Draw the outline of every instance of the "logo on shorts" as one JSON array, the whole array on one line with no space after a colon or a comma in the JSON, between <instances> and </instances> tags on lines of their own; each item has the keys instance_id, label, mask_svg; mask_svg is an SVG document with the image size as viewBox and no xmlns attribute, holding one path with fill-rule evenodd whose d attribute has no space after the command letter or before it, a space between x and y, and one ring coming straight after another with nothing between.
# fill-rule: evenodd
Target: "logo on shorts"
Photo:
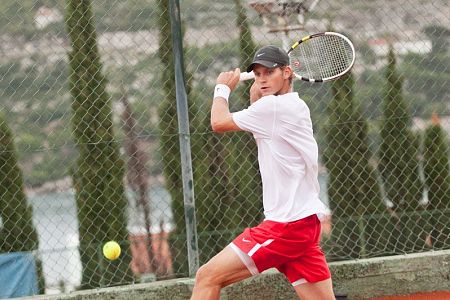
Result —
<instances>
[{"instance_id":1,"label":"logo on shorts","mask_svg":"<svg viewBox=\"0 0 450 300\"><path fill-rule=\"evenodd\" d=\"M242 238L242 241L246 243L250 243L251 241L245 238Z\"/></svg>"}]
</instances>

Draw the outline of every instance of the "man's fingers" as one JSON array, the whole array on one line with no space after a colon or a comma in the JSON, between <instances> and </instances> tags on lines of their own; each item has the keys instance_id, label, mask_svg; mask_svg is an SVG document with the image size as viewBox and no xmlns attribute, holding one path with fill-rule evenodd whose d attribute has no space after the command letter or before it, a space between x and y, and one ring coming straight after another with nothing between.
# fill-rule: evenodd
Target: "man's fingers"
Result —
<instances>
[{"instance_id":1,"label":"man's fingers","mask_svg":"<svg viewBox=\"0 0 450 300\"><path fill-rule=\"evenodd\" d=\"M240 75L240 70L241 69L237 68L233 71L229 71L220 73L216 81L217 84L224 84L230 87L231 90L235 90L234 89L239 81Z\"/></svg>"},{"instance_id":2,"label":"man's fingers","mask_svg":"<svg viewBox=\"0 0 450 300\"><path fill-rule=\"evenodd\" d=\"M240 78L240 72L241 74L240 69L241 68L236 68L234 71L234 77L236 77Z\"/></svg>"}]
</instances>

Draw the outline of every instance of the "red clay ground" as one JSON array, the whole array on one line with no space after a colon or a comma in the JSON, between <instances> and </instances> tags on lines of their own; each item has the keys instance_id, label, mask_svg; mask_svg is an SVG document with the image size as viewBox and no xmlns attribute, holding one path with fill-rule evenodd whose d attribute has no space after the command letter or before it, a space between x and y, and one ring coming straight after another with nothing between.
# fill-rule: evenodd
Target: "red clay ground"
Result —
<instances>
[{"instance_id":1,"label":"red clay ground","mask_svg":"<svg viewBox=\"0 0 450 300\"><path fill-rule=\"evenodd\" d=\"M389 296L370 299L373 300L450 300L450 291L443 291L441 292L437 292L419 293L410 295L398 296Z\"/></svg>"}]
</instances>

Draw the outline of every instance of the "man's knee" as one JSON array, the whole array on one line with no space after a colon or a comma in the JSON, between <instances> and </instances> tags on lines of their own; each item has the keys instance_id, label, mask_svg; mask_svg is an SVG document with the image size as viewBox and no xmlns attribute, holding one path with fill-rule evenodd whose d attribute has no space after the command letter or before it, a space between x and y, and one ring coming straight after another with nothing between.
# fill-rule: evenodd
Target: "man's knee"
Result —
<instances>
[{"instance_id":1,"label":"man's knee","mask_svg":"<svg viewBox=\"0 0 450 300\"><path fill-rule=\"evenodd\" d=\"M196 284L205 285L211 285L218 284L215 282L217 278L215 275L214 268L210 263L206 263L208 264L203 265L197 270L196 275Z\"/></svg>"}]
</instances>

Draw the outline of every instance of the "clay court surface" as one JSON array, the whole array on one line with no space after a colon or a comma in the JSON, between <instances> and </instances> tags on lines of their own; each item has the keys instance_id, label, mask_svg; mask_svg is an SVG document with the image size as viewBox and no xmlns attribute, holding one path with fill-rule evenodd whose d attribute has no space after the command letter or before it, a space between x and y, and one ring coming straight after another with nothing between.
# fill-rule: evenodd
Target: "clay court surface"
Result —
<instances>
[{"instance_id":1,"label":"clay court surface","mask_svg":"<svg viewBox=\"0 0 450 300\"><path fill-rule=\"evenodd\" d=\"M373 298L370 300L450 300L450 291L444 291L442 292L437 292L419 293L410 295L398 296L389 296L385 297Z\"/></svg>"}]
</instances>

